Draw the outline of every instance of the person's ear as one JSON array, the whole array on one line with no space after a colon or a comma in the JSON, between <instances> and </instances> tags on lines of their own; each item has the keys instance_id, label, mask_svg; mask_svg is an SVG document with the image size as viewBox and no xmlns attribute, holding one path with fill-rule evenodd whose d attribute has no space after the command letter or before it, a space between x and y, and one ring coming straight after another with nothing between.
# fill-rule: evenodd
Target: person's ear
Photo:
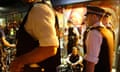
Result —
<instances>
[{"instance_id":1,"label":"person's ear","mask_svg":"<svg viewBox=\"0 0 120 72\"><path fill-rule=\"evenodd\" d=\"M96 19L97 15L93 15L93 19Z\"/></svg>"}]
</instances>

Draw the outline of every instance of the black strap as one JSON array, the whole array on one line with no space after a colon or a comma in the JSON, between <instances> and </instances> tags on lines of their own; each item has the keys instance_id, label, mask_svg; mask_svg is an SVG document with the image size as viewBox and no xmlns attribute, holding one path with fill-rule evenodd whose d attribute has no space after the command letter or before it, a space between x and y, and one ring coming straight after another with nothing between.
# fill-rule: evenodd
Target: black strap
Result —
<instances>
[{"instance_id":1,"label":"black strap","mask_svg":"<svg viewBox=\"0 0 120 72\"><path fill-rule=\"evenodd\" d=\"M31 4L27 12L27 13L24 18L21 24L20 23L20 27L24 27L25 24L27 20L29 13L33 6L33 4Z\"/></svg>"}]
</instances>

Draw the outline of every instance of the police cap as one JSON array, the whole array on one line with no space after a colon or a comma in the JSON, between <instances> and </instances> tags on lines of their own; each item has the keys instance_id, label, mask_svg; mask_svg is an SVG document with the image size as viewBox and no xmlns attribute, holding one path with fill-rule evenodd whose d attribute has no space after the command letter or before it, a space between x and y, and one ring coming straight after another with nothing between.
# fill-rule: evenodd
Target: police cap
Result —
<instances>
[{"instance_id":1,"label":"police cap","mask_svg":"<svg viewBox=\"0 0 120 72\"><path fill-rule=\"evenodd\" d=\"M87 8L87 14L86 15L90 14L94 14L98 15L103 16L105 12L105 10L99 7L95 6L89 6L85 7Z\"/></svg>"}]
</instances>

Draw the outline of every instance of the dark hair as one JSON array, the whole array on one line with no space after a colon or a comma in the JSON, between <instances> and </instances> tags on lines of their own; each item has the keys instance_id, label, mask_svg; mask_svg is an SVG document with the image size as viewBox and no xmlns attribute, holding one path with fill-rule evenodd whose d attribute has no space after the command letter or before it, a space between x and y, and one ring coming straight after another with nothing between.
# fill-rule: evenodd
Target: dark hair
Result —
<instances>
[{"instance_id":1,"label":"dark hair","mask_svg":"<svg viewBox=\"0 0 120 72\"><path fill-rule=\"evenodd\" d=\"M68 20L68 23L74 23L70 20Z\"/></svg>"},{"instance_id":2,"label":"dark hair","mask_svg":"<svg viewBox=\"0 0 120 72\"><path fill-rule=\"evenodd\" d=\"M46 0L41 0L42 3L46 3Z\"/></svg>"}]
</instances>

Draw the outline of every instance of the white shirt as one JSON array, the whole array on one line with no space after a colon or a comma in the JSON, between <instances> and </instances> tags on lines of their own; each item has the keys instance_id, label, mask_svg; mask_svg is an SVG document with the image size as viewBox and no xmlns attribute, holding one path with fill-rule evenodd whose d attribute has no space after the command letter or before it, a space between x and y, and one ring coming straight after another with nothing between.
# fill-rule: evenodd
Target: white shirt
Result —
<instances>
[{"instance_id":1,"label":"white shirt","mask_svg":"<svg viewBox=\"0 0 120 72\"><path fill-rule=\"evenodd\" d=\"M27 23L26 21L25 27L26 31L31 35L37 40L39 40L40 47L41 46L55 46L57 45L58 47L58 39L56 35L55 24L55 18L53 10L47 5L45 4L35 4L34 6L29 13Z\"/></svg>"},{"instance_id":2,"label":"white shirt","mask_svg":"<svg viewBox=\"0 0 120 72\"><path fill-rule=\"evenodd\" d=\"M82 56L79 55L79 60L74 63L73 64L70 60L70 56L71 58L72 53L68 55L66 59L66 62L70 64L75 65L79 63L82 63L83 59Z\"/></svg>"},{"instance_id":3,"label":"white shirt","mask_svg":"<svg viewBox=\"0 0 120 72\"><path fill-rule=\"evenodd\" d=\"M99 60L98 56L99 56L101 46L102 42L102 36L100 32L96 30L93 30L89 31L89 32L87 36L87 38L85 42L86 44L86 46L87 50L86 48L87 52L85 56L85 60L89 61L95 64L97 64ZM95 23L95 26L99 26L100 24L101 23L97 23L96 25Z\"/></svg>"}]
</instances>

